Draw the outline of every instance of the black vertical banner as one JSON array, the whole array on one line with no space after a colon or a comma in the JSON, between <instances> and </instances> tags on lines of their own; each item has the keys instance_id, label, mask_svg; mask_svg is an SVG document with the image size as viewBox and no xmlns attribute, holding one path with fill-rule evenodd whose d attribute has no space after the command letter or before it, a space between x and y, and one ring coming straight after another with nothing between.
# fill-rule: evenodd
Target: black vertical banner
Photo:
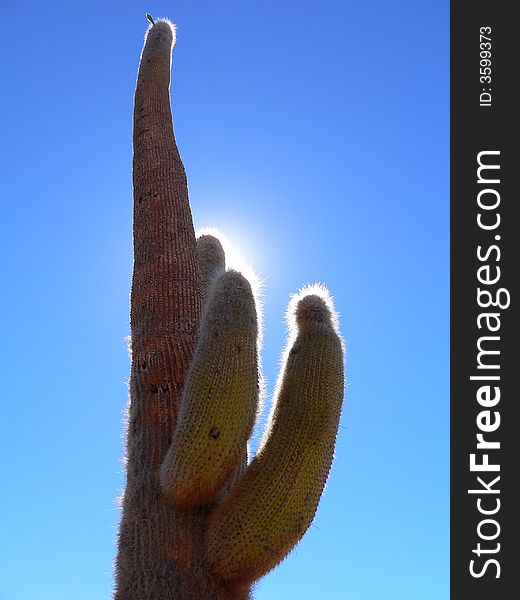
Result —
<instances>
[{"instance_id":1,"label":"black vertical banner","mask_svg":"<svg viewBox=\"0 0 520 600\"><path fill-rule=\"evenodd\" d=\"M502 600L519 597L520 565L520 420L519 416L520 336L518 317L520 262L520 206L519 97L520 30L513 14L517 7L515 3L503 1L457 0L451 3L451 598L455 600Z\"/></svg>"}]
</instances>

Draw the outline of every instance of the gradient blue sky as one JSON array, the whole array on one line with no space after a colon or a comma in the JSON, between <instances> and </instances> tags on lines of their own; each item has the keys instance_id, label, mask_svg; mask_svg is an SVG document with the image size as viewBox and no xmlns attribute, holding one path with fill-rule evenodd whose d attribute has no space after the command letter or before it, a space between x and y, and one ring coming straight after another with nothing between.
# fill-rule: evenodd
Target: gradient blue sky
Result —
<instances>
[{"instance_id":1,"label":"gradient blue sky","mask_svg":"<svg viewBox=\"0 0 520 600\"><path fill-rule=\"evenodd\" d=\"M195 224L220 227L264 277L265 326L263 363L271 392L285 335L283 316L289 295L305 283L326 282L335 297L348 350L348 385L333 471L313 525L292 556L257 585L255 599L437 600L448 598L449 526L448 400L449 2L398 0L247 1L19 2L14 5L2 0L2 93L0 97L1 241L1 313L3 317L1 451L0 600L88 600L110 598L118 512L115 501L122 486L122 411L127 399L128 360L124 339L127 334L132 256L131 227L131 129L133 90L146 21L143 13L169 17L178 24L172 93L177 138L188 175Z\"/></svg>"}]
</instances>

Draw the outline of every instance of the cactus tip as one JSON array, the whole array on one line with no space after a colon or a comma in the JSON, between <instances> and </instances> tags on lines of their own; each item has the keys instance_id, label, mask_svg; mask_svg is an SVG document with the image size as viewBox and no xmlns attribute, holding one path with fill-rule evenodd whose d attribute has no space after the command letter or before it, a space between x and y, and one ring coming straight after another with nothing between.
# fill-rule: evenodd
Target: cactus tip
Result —
<instances>
[{"instance_id":1,"label":"cactus tip","mask_svg":"<svg viewBox=\"0 0 520 600\"><path fill-rule=\"evenodd\" d=\"M294 333L302 327L315 323L321 323L331 325L336 332L339 332L338 321L338 314L335 309L332 297L326 287L321 284L312 284L304 287L291 297L286 315L286 319L290 330Z\"/></svg>"},{"instance_id":2,"label":"cactus tip","mask_svg":"<svg viewBox=\"0 0 520 600\"><path fill-rule=\"evenodd\" d=\"M331 313L324 299L318 295L314 294L310 294L303 297L298 303L295 310L295 318L296 322L300 327L312 323L325 323L327 324L331 322Z\"/></svg>"},{"instance_id":3,"label":"cactus tip","mask_svg":"<svg viewBox=\"0 0 520 600\"><path fill-rule=\"evenodd\" d=\"M211 261L225 265L225 253L222 245L218 237L210 234L202 234L197 237L197 247L199 254L199 260Z\"/></svg>"}]
</instances>

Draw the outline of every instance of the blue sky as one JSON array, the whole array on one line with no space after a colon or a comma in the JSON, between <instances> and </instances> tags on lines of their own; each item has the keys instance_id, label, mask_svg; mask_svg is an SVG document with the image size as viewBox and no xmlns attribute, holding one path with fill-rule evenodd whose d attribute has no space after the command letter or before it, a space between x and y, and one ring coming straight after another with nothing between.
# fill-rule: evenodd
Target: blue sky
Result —
<instances>
[{"instance_id":1,"label":"blue sky","mask_svg":"<svg viewBox=\"0 0 520 600\"><path fill-rule=\"evenodd\" d=\"M449 561L449 294L449 3L445 1L311 1L219 2L19 2L14 8L2 0L3 93L0 97L1 266L3 324L0 447L4 491L1 497L0 600L87 600L110 597L118 515L115 500L122 485L122 411L127 399L129 361L124 340L127 334L131 269L131 134L133 90L146 21L143 13L169 17L178 24L172 92L176 135L188 175L195 225L219 227L264 277L264 372L272 392L285 336L283 317L289 295L306 283L325 282L335 297L347 350L347 389L333 470L313 526L290 557L257 585L255 599L437 600L448 597Z\"/></svg>"}]
</instances>

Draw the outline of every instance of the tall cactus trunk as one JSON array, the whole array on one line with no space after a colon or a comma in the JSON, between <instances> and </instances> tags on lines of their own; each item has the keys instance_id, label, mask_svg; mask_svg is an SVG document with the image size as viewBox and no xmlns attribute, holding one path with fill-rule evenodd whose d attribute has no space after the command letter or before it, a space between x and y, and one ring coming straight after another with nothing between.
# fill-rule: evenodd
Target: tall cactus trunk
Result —
<instances>
[{"instance_id":1,"label":"tall cactus trunk","mask_svg":"<svg viewBox=\"0 0 520 600\"><path fill-rule=\"evenodd\" d=\"M205 567L202 532L207 510L203 507L180 509L167 500L160 489L159 466L170 445L176 421L182 389L188 367L194 353L202 303L201 278L197 261L196 241L188 199L186 176L174 137L169 97L170 71L174 31L170 24L159 21L148 31L141 58L135 95L133 144L134 226L134 263L131 298L131 347L132 359L127 437L127 481L123 499L116 569L116 600L167 600L232 598L212 580Z\"/></svg>"}]
</instances>

